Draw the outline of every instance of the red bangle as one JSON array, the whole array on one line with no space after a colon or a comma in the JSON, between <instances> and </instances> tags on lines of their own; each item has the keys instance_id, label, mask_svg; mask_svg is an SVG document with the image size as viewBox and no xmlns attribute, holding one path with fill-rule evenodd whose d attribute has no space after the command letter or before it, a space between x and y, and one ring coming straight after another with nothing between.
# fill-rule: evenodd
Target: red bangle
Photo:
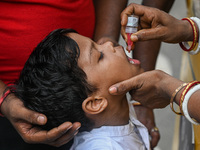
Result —
<instances>
[{"instance_id":1,"label":"red bangle","mask_svg":"<svg viewBox=\"0 0 200 150\"><path fill-rule=\"evenodd\" d=\"M0 109L1 107L1 106L5 98L11 93L10 89L8 89L2 96L0 99ZM4 116L3 115L0 111L0 116Z\"/></svg>"},{"instance_id":2,"label":"red bangle","mask_svg":"<svg viewBox=\"0 0 200 150\"><path fill-rule=\"evenodd\" d=\"M193 50L195 47L197 43L198 38L197 33L198 35L195 24L194 25L194 21L189 18L184 18L181 20L187 20L190 24L192 26L193 34L193 42L190 48L188 49L184 46L182 42L178 44L180 45L180 46L183 50L188 52L189 51Z\"/></svg>"}]
</instances>

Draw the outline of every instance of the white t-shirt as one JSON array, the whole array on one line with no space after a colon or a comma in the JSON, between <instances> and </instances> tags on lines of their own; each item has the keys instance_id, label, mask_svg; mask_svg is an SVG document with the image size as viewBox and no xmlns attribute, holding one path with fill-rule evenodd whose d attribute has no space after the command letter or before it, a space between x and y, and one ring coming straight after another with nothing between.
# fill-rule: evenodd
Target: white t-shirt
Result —
<instances>
[{"instance_id":1,"label":"white t-shirt","mask_svg":"<svg viewBox=\"0 0 200 150\"><path fill-rule=\"evenodd\" d=\"M130 119L129 124L122 126L103 126L99 128L94 129L89 132L84 131L86 132L78 133L74 138L74 142L70 149L71 150L150 150L150 146L149 137L148 131L145 126L138 121L133 107L131 103L129 103L129 113ZM135 131L135 130L139 131L140 135L140 137Z\"/></svg>"}]
</instances>

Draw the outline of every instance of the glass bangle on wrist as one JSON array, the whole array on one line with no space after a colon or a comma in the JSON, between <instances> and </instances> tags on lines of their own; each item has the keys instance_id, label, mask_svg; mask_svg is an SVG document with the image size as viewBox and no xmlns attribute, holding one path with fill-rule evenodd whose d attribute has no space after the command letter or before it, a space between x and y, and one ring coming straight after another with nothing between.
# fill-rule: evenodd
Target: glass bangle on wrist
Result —
<instances>
[{"instance_id":1,"label":"glass bangle on wrist","mask_svg":"<svg viewBox=\"0 0 200 150\"><path fill-rule=\"evenodd\" d=\"M187 43L189 42L183 42L179 43L180 46L183 50L188 52L189 54L194 55L198 54L200 51L200 44L197 42L200 41L199 30L200 32L200 19L196 17L191 17L189 18L184 18L181 20L187 20L189 22L192 27L193 33L193 41L191 45L191 46ZM198 27L198 29L195 25L196 22L196 24Z\"/></svg>"},{"instance_id":2,"label":"glass bangle on wrist","mask_svg":"<svg viewBox=\"0 0 200 150\"><path fill-rule=\"evenodd\" d=\"M180 115L184 115L180 112L178 112L174 110L173 103L175 98L179 91L187 85L187 83L184 83L180 85L174 92L171 97L170 101L170 105L171 109L175 114Z\"/></svg>"},{"instance_id":3,"label":"glass bangle on wrist","mask_svg":"<svg viewBox=\"0 0 200 150\"><path fill-rule=\"evenodd\" d=\"M189 53L189 54L194 55L198 54L200 51L200 44L199 43L200 39L199 32L197 32L198 38L198 45L196 49L197 50L191 50ZM200 19L196 17L190 17L190 19L194 21L198 27L198 31L200 31Z\"/></svg>"},{"instance_id":4,"label":"glass bangle on wrist","mask_svg":"<svg viewBox=\"0 0 200 150\"><path fill-rule=\"evenodd\" d=\"M182 108L184 115L185 116L187 120L196 125L200 125L199 124L195 119L191 118L188 112L188 102L193 93L194 93L198 90L200 90L200 84L199 84L197 85L196 85L191 89L187 92L184 98L184 100L182 104Z\"/></svg>"},{"instance_id":5,"label":"glass bangle on wrist","mask_svg":"<svg viewBox=\"0 0 200 150\"><path fill-rule=\"evenodd\" d=\"M198 124L199 124L195 119L191 118L188 112L188 102L191 95L195 92L200 89L200 81L192 81L188 83L184 83L179 86L174 92L171 97L170 102L170 106L173 112L177 114L178 115L184 115L188 121L189 120L192 123L197 125ZM181 94L179 104L180 112L175 111L173 107L173 102L177 94L182 88L184 88Z\"/></svg>"},{"instance_id":6,"label":"glass bangle on wrist","mask_svg":"<svg viewBox=\"0 0 200 150\"><path fill-rule=\"evenodd\" d=\"M192 81L188 83L187 86L186 86L181 94L180 100L179 103L179 107L181 111L182 115L183 114L182 105L183 102L186 94L192 87L200 83L199 81Z\"/></svg>"},{"instance_id":7,"label":"glass bangle on wrist","mask_svg":"<svg viewBox=\"0 0 200 150\"><path fill-rule=\"evenodd\" d=\"M179 43L180 46L183 50L188 52L194 49L196 45L198 37L197 34L197 30L193 20L192 20L189 18L184 18L181 20L187 20L190 24L192 28L193 32L193 41L191 46L188 46L190 45L186 42L183 42Z\"/></svg>"}]
</instances>

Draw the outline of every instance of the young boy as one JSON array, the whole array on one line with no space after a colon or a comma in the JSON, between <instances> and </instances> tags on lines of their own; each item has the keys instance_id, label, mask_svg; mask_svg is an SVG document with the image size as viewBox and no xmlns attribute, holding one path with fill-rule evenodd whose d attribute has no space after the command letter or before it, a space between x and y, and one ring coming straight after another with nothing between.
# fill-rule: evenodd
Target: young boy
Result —
<instances>
[{"instance_id":1,"label":"young boy","mask_svg":"<svg viewBox=\"0 0 200 150\"><path fill-rule=\"evenodd\" d=\"M71 29L58 29L49 34L36 48L32 53L26 63L22 71L15 90L16 95L24 101L25 106L31 109L46 114L48 121L44 128L49 129L57 126L65 121L78 122L82 124L78 134L74 137L74 142L71 148L73 150L99 149L102 150L108 149L127 150L143 150L150 149L148 133L147 129L136 119L132 105L127 100L126 95L114 96L109 94L108 89L113 84L124 80L139 74L143 71L140 67L138 60L128 58L124 52L122 46L114 47L111 42L99 45L90 39L80 35Z\"/></svg>"}]
</instances>

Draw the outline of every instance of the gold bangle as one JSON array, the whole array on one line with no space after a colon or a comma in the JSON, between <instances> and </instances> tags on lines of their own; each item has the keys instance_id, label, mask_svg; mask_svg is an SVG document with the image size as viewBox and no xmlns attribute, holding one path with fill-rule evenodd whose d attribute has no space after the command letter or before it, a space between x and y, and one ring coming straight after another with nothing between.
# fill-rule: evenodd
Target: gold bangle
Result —
<instances>
[{"instance_id":1,"label":"gold bangle","mask_svg":"<svg viewBox=\"0 0 200 150\"><path fill-rule=\"evenodd\" d=\"M178 115L182 115L182 113L180 112L176 112L173 107L173 103L176 96L179 91L189 83L184 83L180 85L174 92L171 97L170 101L170 105L171 109L174 113Z\"/></svg>"}]
</instances>

